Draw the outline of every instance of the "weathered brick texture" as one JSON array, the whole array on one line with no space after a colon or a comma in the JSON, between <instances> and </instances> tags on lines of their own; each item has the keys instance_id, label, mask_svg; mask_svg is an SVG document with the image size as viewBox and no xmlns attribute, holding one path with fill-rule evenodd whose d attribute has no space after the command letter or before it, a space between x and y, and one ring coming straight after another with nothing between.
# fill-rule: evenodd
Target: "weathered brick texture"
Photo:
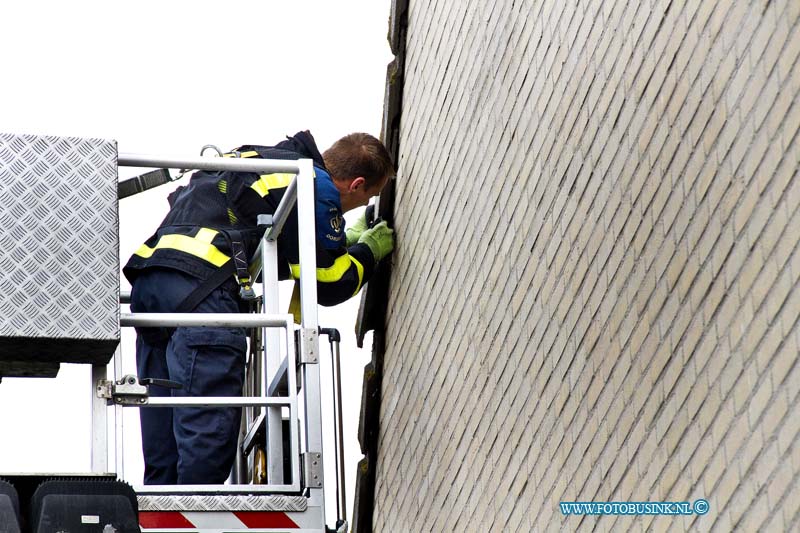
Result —
<instances>
[{"instance_id":1,"label":"weathered brick texture","mask_svg":"<svg viewBox=\"0 0 800 533\"><path fill-rule=\"evenodd\" d=\"M409 6L395 219L399 244L394 254L386 337L374 525L376 532L523 531L567 529L628 530L800 530L800 245L800 3L796 0L726 1L412 0ZM706 516L562 516L558 501L690 501L706 497L711 509Z\"/></svg>"}]
</instances>

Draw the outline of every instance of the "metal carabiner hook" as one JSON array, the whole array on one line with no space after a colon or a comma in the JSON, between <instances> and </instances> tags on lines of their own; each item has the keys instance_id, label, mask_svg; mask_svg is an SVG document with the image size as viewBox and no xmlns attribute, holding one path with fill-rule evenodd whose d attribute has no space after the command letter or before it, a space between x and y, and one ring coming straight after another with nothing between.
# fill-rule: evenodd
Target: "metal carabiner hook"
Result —
<instances>
[{"instance_id":1,"label":"metal carabiner hook","mask_svg":"<svg viewBox=\"0 0 800 533\"><path fill-rule=\"evenodd\" d=\"M204 156L205 151L209 149L213 150L217 153L217 157L222 157L223 155L220 149L216 146L211 144L207 144L202 147L200 153L200 157ZM178 174L175 179L176 180L180 179L187 173L192 171L189 169L180 169Z\"/></svg>"},{"instance_id":2,"label":"metal carabiner hook","mask_svg":"<svg viewBox=\"0 0 800 533\"><path fill-rule=\"evenodd\" d=\"M223 155L222 151L216 146L211 144L206 144L208 145L204 145L201 149L200 155L203 156L206 150L208 149L212 149L216 152L218 157L222 157Z\"/></svg>"}]
</instances>

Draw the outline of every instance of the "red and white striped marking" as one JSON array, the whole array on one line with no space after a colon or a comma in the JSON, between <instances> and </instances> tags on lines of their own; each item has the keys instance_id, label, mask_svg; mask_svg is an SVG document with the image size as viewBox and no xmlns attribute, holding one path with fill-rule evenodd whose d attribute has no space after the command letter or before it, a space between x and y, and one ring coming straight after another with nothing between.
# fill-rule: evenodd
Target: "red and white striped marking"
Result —
<instances>
[{"instance_id":1,"label":"red and white striped marking","mask_svg":"<svg viewBox=\"0 0 800 533\"><path fill-rule=\"evenodd\" d=\"M302 513L290 513L273 511L196 512L192 511L139 511L139 521L143 532L152 531L170 531L181 532L205 530L210 531L280 531L299 532L306 529L298 525L298 514L302 517Z\"/></svg>"}]
</instances>

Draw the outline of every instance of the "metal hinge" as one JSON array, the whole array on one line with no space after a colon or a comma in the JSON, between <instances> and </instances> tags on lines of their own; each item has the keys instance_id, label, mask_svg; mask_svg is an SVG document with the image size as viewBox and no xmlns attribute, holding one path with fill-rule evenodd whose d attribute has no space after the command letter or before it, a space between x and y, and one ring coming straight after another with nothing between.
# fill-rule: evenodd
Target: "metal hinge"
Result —
<instances>
[{"instance_id":1,"label":"metal hinge","mask_svg":"<svg viewBox=\"0 0 800 533\"><path fill-rule=\"evenodd\" d=\"M303 475L306 487L311 488L323 488L323 473L322 454L319 452L306 452L302 454Z\"/></svg>"},{"instance_id":2,"label":"metal hinge","mask_svg":"<svg viewBox=\"0 0 800 533\"><path fill-rule=\"evenodd\" d=\"M298 359L300 364L319 364L319 357L317 352L318 340L318 332L316 328L302 328L296 333L298 334L297 351L300 354Z\"/></svg>"},{"instance_id":3,"label":"metal hinge","mask_svg":"<svg viewBox=\"0 0 800 533\"><path fill-rule=\"evenodd\" d=\"M107 380L98 380L96 387L96 396L107 400L109 404L128 405L139 405L148 403L149 393L149 386L154 385L172 389L178 389L182 388L181 384L170 380L150 378L143 378L140 381L136 375L126 375L117 381Z\"/></svg>"},{"instance_id":4,"label":"metal hinge","mask_svg":"<svg viewBox=\"0 0 800 533\"><path fill-rule=\"evenodd\" d=\"M97 397L107 399L109 403L115 403L121 405L133 405L146 403L149 396L148 387L139 383L138 378L134 375L127 375L115 382L111 380L99 380L96 387L96 393Z\"/></svg>"}]
</instances>

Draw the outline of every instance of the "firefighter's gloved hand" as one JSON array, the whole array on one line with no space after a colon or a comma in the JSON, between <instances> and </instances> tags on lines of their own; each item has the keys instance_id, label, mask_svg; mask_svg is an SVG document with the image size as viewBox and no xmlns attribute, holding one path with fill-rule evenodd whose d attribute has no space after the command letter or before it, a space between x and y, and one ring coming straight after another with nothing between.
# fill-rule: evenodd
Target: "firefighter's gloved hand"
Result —
<instances>
[{"instance_id":1,"label":"firefighter's gloved hand","mask_svg":"<svg viewBox=\"0 0 800 533\"><path fill-rule=\"evenodd\" d=\"M364 231L359 238L357 242L366 244L372 252L376 262L388 255L394 249L394 230L389 228L386 221L383 221L373 227Z\"/></svg>"},{"instance_id":2,"label":"firefighter's gloved hand","mask_svg":"<svg viewBox=\"0 0 800 533\"><path fill-rule=\"evenodd\" d=\"M360 218L357 219L353 226L346 229L346 245L349 247L359 242L359 239L364 231L369 227L366 218L366 209L362 214Z\"/></svg>"}]
</instances>

